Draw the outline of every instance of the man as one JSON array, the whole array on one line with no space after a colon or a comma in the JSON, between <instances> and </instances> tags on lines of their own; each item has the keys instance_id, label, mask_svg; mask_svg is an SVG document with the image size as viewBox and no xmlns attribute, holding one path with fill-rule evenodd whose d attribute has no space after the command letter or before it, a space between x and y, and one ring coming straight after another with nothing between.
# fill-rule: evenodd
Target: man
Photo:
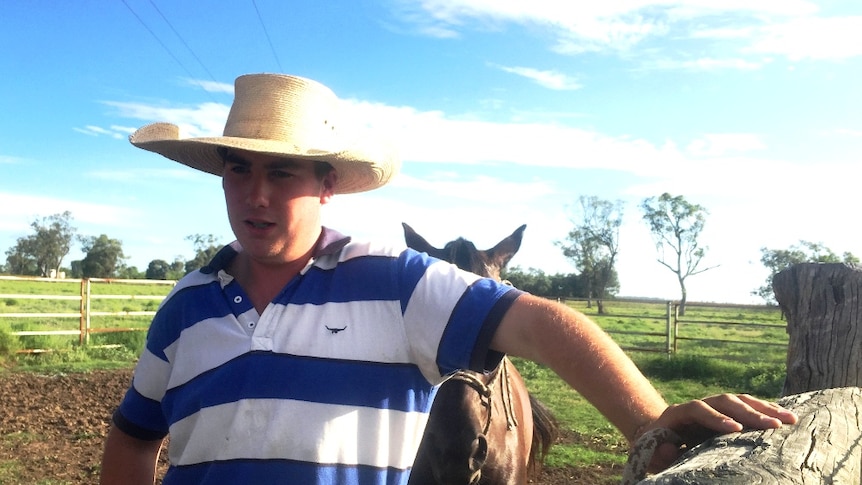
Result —
<instances>
[{"instance_id":1,"label":"man","mask_svg":"<svg viewBox=\"0 0 862 485\"><path fill-rule=\"evenodd\" d=\"M460 270L415 251L355 242L321 225L321 209L334 195L372 190L390 181L401 164L390 152L342 125L338 98L327 87L308 79L282 75L250 75L237 78L235 98L222 137L181 139L176 126L160 123L143 127L130 137L131 144L221 177L229 220L237 241L223 248L208 266L183 278L163 303L153 321L131 388L118 408L104 449L102 484L153 484L156 459L163 439L170 433L170 468L163 483L405 483L422 434L434 386L457 368L492 368L504 352L547 364L599 409L631 441L648 429L670 427L685 439L709 430L728 433L746 427L769 428L795 422L795 415L772 404L747 396L722 395L669 407L627 357L597 326L577 311ZM666 466L679 450L670 447L654 460L654 469Z\"/></svg>"}]
</instances>

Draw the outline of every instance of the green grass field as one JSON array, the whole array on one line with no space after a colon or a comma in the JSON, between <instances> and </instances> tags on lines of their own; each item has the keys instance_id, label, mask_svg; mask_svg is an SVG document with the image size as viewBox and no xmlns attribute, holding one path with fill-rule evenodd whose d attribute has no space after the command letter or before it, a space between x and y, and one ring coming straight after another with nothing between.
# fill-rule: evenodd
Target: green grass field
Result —
<instances>
[{"instance_id":1,"label":"green grass field","mask_svg":"<svg viewBox=\"0 0 862 485\"><path fill-rule=\"evenodd\" d=\"M569 305L589 315L623 347L669 402L675 403L722 392L743 392L766 398L776 398L784 381L787 335L779 310L773 307L738 307L690 304L684 317L671 321L674 353L668 355L668 329L667 306L661 302L609 300L605 302L605 314L599 315L583 301L568 301ZM37 369L44 372L132 366L143 345L150 316L93 317L91 328L139 328L134 332L95 333L87 347L78 346L78 336L9 336L10 331L78 329L80 318L2 318L3 313L80 313L81 300L26 299L6 296L0 299L0 357L20 368ZM565 443L552 448L546 466L625 463L626 441L593 407L548 369L529 361L513 359L533 394L553 410L565 434ZM70 282L29 282L0 280L0 294L81 296L81 284ZM144 297L164 297L172 286L113 283L92 283L91 293L95 295L134 295ZM125 312L156 311L159 299L112 299L92 298L91 310L103 312ZM44 354L15 355L16 349L55 349Z\"/></svg>"},{"instance_id":2,"label":"green grass field","mask_svg":"<svg viewBox=\"0 0 862 485\"><path fill-rule=\"evenodd\" d=\"M773 400L779 393L785 377L785 363L788 338L779 309L774 307L739 307L691 304L676 326L671 320L671 328L676 327L675 353L667 354L667 308L664 302L611 301L605 301L605 315L599 315L583 301L568 301L569 305L588 315L601 326L625 349L647 349L626 351L669 403L676 403L723 392L746 393ZM566 386L553 372L531 362L513 359L525 378L532 393L554 411L568 439L551 450L546 466L605 464L624 464L628 447L623 436L580 395ZM606 483L619 483L619 477L612 477Z\"/></svg>"}]
</instances>

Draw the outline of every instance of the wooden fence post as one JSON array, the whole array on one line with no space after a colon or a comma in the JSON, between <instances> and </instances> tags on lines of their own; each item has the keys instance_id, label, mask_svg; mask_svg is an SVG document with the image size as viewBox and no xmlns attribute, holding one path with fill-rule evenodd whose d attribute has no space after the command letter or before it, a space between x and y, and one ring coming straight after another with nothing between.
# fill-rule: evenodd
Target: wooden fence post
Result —
<instances>
[{"instance_id":1,"label":"wooden fence post","mask_svg":"<svg viewBox=\"0 0 862 485\"><path fill-rule=\"evenodd\" d=\"M676 349L676 342L674 336L674 320L672 316L673 301L668 301L666 304L666 357L669 359L672 353L675 353Z\"/></svg>"},{"instance_id":2,"label":"wooden fence post","mask_svg":"<svg viewBox=\"0 0 862 485\"><path fill-rule=\"evenodd\" d=\"M89 345L90 338L91 318L91 296L92 292L91 285L91 281L88 277L82 280L82 285L85 284L86 286L86 293L84 298L86 302L85 307L85 318L84 341L85 345Z\"/></svg>"},{"instance_id":3,"label":"wooden fence post","mask_svg":"<svg viewBox=\"0 0 862 485\"><path fill-rule=\"evenodd\" d=\"M80 286L80 310L79 333L79 345L83 345L84 343L86 331L86 326L87 324L85 319L86 315L85 298L85 279L82 279Z\"/></svg>"},{"instance_id":4,"label":"wooden fence post","mask_svg":"<svg viewBox=\"0 0 862 485\"><path fill-rule=\"evenodd\" d=\"M787 377L782 394L787 395L822 389L852 386L862 386L862 328L859 323L862 318L862 270L844 264L804 263L795 265L777 274L773 279L773 288L776 298L787 321L789 340L787 359Z\"/></svg>"}]
</instances>

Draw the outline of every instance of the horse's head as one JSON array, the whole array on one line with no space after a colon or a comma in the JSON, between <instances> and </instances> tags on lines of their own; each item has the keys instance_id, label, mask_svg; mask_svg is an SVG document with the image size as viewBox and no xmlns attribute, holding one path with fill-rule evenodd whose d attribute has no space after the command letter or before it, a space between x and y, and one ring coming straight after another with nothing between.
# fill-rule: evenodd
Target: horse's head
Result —
<instances>
[{"instance_id":1,"label":"horse's head","mask_svg":"<svg viewBox=\"0 0 862 485\"><path fill-rule=\"evenodd\" d=\"M489 435L492 413L492 394L498 369L488 375L465 371L459 372L450 377L438 390L435 399L435 408L449 411L444 413L431 413L423 441L426 450L424 454L428 460L429 470L434 479L433 483L446 484L477 484L482 477L482 470L489 455L489 440L494 439Z\"/></svg>"},{"instance_id":2,"label":"horse's head","mask_svg":"<svg viewBox=\"0 0 862 485\"><path fill-rule=\"evenodd\" d=\"M455 264L460 268L477 274L499 280L501 271L508 263L520 247L526 224L521 226L510 235L502 240L492 248L485 250L478 250L473 243L463 238L459 238L449 242L441 249L433 246L429 243L406 223L401 223L404 229L406 244L410 247L421 252L425 252L430 256Z\"/></svg>"},{"instance_id":3,"label":"horse's head","mask_svg":"<svg viewBox=\"0 0 862 485\"><path fill-rule=\"evenodd\" d=\"M514 422L514 405L504 403L503 394L508 402L515 398L524 404L528 398L520 376L510 381L507 364L501 364L490 373L464 371L454 374L438 389L410 480L411 485L428 483L451 484L477 484L483 476L492 483L504 483L488 476L518 476L512 471L518 459L512 459L512 447L518 448L517 434L508 432L510 419ZM478 250L473 243L463 238L459 238L446 244L441 250L433 246L406 224L402 223L408 247L456 265L462 269L499 280L501 271L519 249L526 225L521 226L491 249ZM528 451L530 431L526 431L527 438L520 441ZM523 393L513 389L511 384L516 379ZM497 378L502 371L506 377ZM492 424L492 413L496 421ZM525 413L520 411L521 420Z\"/></svg>"}]
</instances>

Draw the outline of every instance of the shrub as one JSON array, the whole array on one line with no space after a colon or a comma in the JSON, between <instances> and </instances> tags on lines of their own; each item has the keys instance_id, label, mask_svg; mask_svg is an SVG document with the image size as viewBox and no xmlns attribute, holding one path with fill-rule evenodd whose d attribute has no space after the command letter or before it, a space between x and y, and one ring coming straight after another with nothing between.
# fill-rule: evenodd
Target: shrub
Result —
<instances>
[{"instance_id":1,"label":"shrub","mask_svg":"<svg viewBox=\"0 0 862 485\"><path fill-rule=\"evenodd\" d=\"M4 360L9 357L13 356L21 347L19 337L12 335L7 331L3 329L0 329L0 360Z\"/></svg>"},{"instance_id":2,"label":"shrub","mask_svg":"<svg viewBox=\"0 0 862 485\"><path fill-rule=\"evenodd\" d=\"M136 331L134 332L119 332L96 334L92 335L89 342L95 347L102 345L120 345L125 349L136 357L143 349L146 341L146 331Z\"/></svg>"}]
</instances>

